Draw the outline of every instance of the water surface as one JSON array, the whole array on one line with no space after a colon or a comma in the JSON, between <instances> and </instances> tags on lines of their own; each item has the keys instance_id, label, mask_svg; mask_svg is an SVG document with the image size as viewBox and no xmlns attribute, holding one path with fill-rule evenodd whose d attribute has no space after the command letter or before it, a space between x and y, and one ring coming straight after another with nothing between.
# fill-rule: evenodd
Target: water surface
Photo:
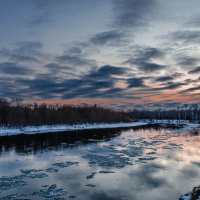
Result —
<instances>
[{"instance_id":1,"label":"water surface","mask_svg":"<svg viewBox=\"0 0 200 200\"><path fill-rule=\"evenodd\" d=\"M177 134L175 129L149 127L147 128L95 130L75 132L47 134L1 138L0 141L0 200L28 199L35 200L50 199L59 200L63 199L106 200L128 200L132 199L137 200L167 200L177 199L180 195L189 191L195 186L200 184L200 147L199 149L200 140L199 131Z\"/></svg>"}]
</instances>

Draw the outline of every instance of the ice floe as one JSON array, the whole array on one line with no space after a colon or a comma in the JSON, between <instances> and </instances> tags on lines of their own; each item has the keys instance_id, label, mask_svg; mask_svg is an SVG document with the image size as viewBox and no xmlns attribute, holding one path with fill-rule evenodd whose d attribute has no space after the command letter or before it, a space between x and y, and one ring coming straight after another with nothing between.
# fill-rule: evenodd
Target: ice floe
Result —
<instances>
[{"instance_id":1,"label":"ice floe","mask_svg":"<svg viewBox=\"0 0 200 200\"><path fill-rule=\"evenodd\" d=\"M36 178L43 178L49 176L47 174L42 171L44 170L30 169L22 169L20 170L24 177L28 177L33 179Z\"/></svg>"},{"instance_id":2,"label":"ice floe","mask_svg":"<svg viewBox=\"0 0 200 200\"><path fill-rule=\"evenodd\" d=\"M92 184L87 184L84 186L91 187L96 187L96 185Z\"/></svg>"},{"instance_id":3,"label":"ice floe","mask_svg":"<svg viewBox=\"0 0 200 200\"><path fill-rule=\"evenodd\" d=\"M57 188L57 186L58 185L54 184L50 186L49 186L46 188L42 189L38 192L34 192L33 195L37 195L46 199L53 200L55 200L59 198L60 199L59 197L61 197L67 194L67 191L66 190L61 188Z\"/></svg>"},{"instance_id":4,"label":"ice floe","mask_svg":"<svg viewBox=\"0 0 200 200\"><path fill-rule=\"evenodd\" d=\"M77 165L78 163L79 162L75 162L65 161L67 162L62 162L54 163L53 166L56 166L61 168L65 168L73 165Z\"/></svg>"},{"instance_id":5,"label":"ice floe","mask_svg":"<svg viewBox=\"0 0 200 200\"><path fill-rule=\"evenodd\" d=\"M93 173L87 176L86 179L90 179L95 178L93 177L97 174L94 172Z\"/></svg>"},{"instance_id":6,"label":"ice floe","mask_svg":"<svg viewBox=\"0 0 200 200\"><path fill-rule=\"evenodd\" d=\"M131 162L129 158L127 157L123 157L122 155L114 154L106 155L108 156L96 155L89 154L83 157L89 160L89 164L92 165L97 165L103 167L110 167L121 168L125 166L126 165L131 165Z\"/></svg>"},{"instance_id":7,"label":"ice floe","mask_svg":"<svg viewBox=\"0 0 200 200\"><path fill-rule=\"evenodd\" d=\"M52 168L48 168L44 171L51 173L54 173L60 171L58 169Z\"/></svg>"},{"instance_id":8,"label":"ice floe","mask_svg":"<svg viewBox=\"0 0 200 200\"><path fill-rule=\"evenodd\" d=\"M22 174L17 176L10 177L6 176L0 177L0 193L6 190L10 190L10 189L23 186L27 184L26 181L22 180L23 178Z\"/></svg>"}]
</instances>

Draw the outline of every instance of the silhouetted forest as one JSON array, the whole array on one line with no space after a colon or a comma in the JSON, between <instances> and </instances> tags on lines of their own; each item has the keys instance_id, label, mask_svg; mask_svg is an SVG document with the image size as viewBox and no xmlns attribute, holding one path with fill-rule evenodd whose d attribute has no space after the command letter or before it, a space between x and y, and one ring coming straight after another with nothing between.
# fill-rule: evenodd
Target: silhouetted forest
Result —
<instances>
[{"instance_id":1,"label":"silhouetted forest","mask_svg":"<svg viewBox=\"0 0 200 200\"><path fill-rule=\"evenodd\" d=\"M0 98L0 124L3 125L14 126L37 125L42 125L65 124L88 123L101 123L106 122L104 123L121 122L127 122L131 120L127 112L117 111L110 109L103 108L96 105L89 106L87 105L82 106L64 105L58 105L36 104L38 103L30 104L25 104L21 103L18 99L10 99Z\"/></svg>"},{"instance_id":2,"label":"silhouetted forest","mask_svg":"<svg viewBox=\"0 0 200 200\"><path fill-rule=\"evenodd\" d=\"M175 109L170 109L166 110L162 109L156 109L151 111L145 110L140 110L134 109L136 110L129 111L129 116L138 119L170 119L183 120L200 121L200 107L196 104L186 104L184 105Z\"/></svg>"}]
</instances>

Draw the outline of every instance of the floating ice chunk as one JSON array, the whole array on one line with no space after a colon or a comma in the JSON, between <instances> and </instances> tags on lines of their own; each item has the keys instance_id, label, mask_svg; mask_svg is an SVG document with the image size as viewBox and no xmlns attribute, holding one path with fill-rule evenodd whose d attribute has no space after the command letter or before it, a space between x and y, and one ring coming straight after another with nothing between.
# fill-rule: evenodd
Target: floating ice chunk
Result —
<instances>
[{"instance_id":1,"label":"floating ice chunk","mask_svg":"<svg viewBox=\"0 0 200 200\"><path fill-rule=\"evenodd\" d=\"M109 171L100 171L97 173L104 174L115 173L117 172Z\"/></svg>"},{"instance_id":2,"label":"floating ice chunk","mask_svg":"<svg viewBox=\"0 0 200 200\"><path fill-rule=\"evenodd\" d=\"M96 187L96 185L92 184L88 184L85 186L90 187Z\"/></svg>"},{"instance_id":3,"label":"floating ice chunk","mask_svg":"<svg viewBox=\"0 0 200 200\"><path fill-rule=\"evenodd\" d=\"M172 149L172 147L167 146L163 146L162 149L167 149L165 150L169 149Z\"/></svg>"},{"instance_id":4,"label":"floating ice chunk","mask_svg":"<svg viewBox=\"0 0 200 200\"><path fill-rule=\"evenodd\" d=\"M192 162L192 164L197 166L200 167L200 162Z\"/></svg>"},{"instance_id":5,"label":"floating ice chunk","mask_svg":"<svg viewBox=\"0 0 200 200\"><path fill-rule=\"evenodd\" d=\"M64 162L54 163L53 166L56 166L62 168L68 167L73 165L77 165L78 163L79 162L74 162L66 161L68 162Z\"/></svg>"},{"instance_id":6,"label":"floating ice chunk","mask_svg":"<svg viewBox=\"0 0 200 200\"><path fill-rule=\"evenodd\" d=\"M39 196L44 198L53 200L57 199L61 199L58 197L61 197L67 194L67 191L64 189L58 189L56 184L52 185L47 188L42 189L38 192L35 192L34 195L39 195Z\"/></svg>"},{"instance_id":7,"label":"floating ice chunk","mask_svg":"<svg viewBox=\"0 0 200 200\"><path fill-rule=\"evenodd\" d=\"M67 198L69 198L73 199L77 197L73 195L72 195Z\"/></svg>"},{"instance_id":8,"label":"floating ice chunk","mask_svg":"<svg viewBox=\"0 0 200 200\"><path fill-rule=\"evenodd\" d=\"M139 158L138 159L138 160L143 161L148 161L157 159L157 157L141 157Z\"/></svg>"},{"instance_id":9,"label":"floating ice chunk","mask_svg":"<svg viewBox=\"0 0 200 200\"><path fill-rule=\"evenodd\" d=\"M27 184L26 182L22 180L23 176L16 176L12 177L2 176L4 177L0 177L0 194L3 191L12 189L13 188L14 188L26 185Z\"/></svg>"},{"instance_id":10,"label":"floating ice chunk","mask_svg":"<svg viewBox=\"0 0 200 200\"><path fill-rule=\"evenodd\" d=\"M87 176L86 179L90 179L95 178L93 177L97 174L94 172L92 174Z\"/></svg>"},{"instance_id":11,"label":"floating ice chunk","mask_svg":"<svg viewBox=\"0 0 200 200\"><path fill-rule=\"evenodd\" d=\"M10 195L0 198L0 200L30 200L26 198L27 199L23 198L28 196L24 194L20 195L16 194L11 194L13 195Z\"/></svg>"},{"instance_id":12,"label":"floating ice chunk","mask_svg":"<svg viewBox=\"0 0 200 200\"><path fill-rule=\"evenodd\" d=\"M182 145L177 144L173 143L169 143L168 145L172 147L174 149L178 148L176 149L182 149Z\"/></svg>"},{"instance_id":13,"label":"floating ice chunk","mask_svg":"<svg viewBox=\"0 0 200 200\"><path fill-rule=\"evenodd\" d=\"M48 168L44 171L51 173L54 173L60 171L58 169L52 168Z\"/></svg>"},{"instance_id":14,"label":"floating ice chunk","mask_svg":"<svg viewBox=\"0 0 200 200\"><path fill-rule=\"evenodd\" d=\"M145 154L150 155L155 155L157 153L155 152L151 151L153 152L148 152Z\"/></svg>"},{"instance_id":15,"label":"floating ice chunk","mask_svg":"<svg viewBox=\"0 0 200 200\"><path fill-rule=\"evenodd\" d=\"M130 158L125 157L122 157L122 155L116 154L110 154L106 156L94 155L89 154L85 156L84 157L84 158L89 159L89 164L94 164L99 166L108 167L112 167L121 168L125 166L126 165L130 165L131 163L129 159Z\"/></svg>"},{"instance_id":16,"label":"floating ice chunk","mask_svg":"<svg viewBox=\"0 0 200 200\"><path fill-rule=\"evenodd\" d=\"M196 187L194 187L193 191L184 195L180 195L182 196L178 199L181 200L200 200L200 186Z\"/></svg>"},{"instance_id":17,"label":"floating ice chunk","mask_svg":"<svg viewBox=\"0 0 200 200\"><path fill-rule=\"evenodd\" d=\"M141 156L143 152L143 148L141 147L134 147L136 148L131 148L127 150L122 150L121 152L126 155L130 157L132 157Z\"/></svg>"},{"instance_id":18,"label":"floating ice chunk","mask_svg":"<svg viewBox=\"0 0 200 200\"><path fill-rule=\"evenodd\" d=\"M22 172L20 173L23 173L23 176L27 177L35 179L33 178L43 178L49 176L47 174L42 171L44 170L30 169L22 169L20 171Z\"/></svg>"},{"instance_id":19,"label":"floating ice chunk","mask_svg":"<svg viewBox=\"0 0 200 200\"><path fill-rule=\"evenodd\" d=\"M183 195L178 199L181 200L191 200L191 196L192 198L191 193L188 194Z\"/></svg>"}]
</instances>

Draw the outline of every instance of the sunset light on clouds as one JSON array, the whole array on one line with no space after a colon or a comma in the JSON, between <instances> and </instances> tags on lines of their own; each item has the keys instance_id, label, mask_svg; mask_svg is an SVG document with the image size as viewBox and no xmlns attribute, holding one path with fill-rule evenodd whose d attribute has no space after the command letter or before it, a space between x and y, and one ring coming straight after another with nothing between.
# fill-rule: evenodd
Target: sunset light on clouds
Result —
<instances>
[{"instance_id":1,"label":"sunset light on clouds","mask_svg":"<svg viewBox=\"0 0 200 200\"><path fill-rule=\"evenodd\" d=\"M104 0L98 1L88 0L0 0L0 24L1 28L0 39L0 97L17 97L29 102L39 102L81 104L96 104L104 106L127 109L137 107L149 108L175 106L187 103L199 103L200 91L200 49L199 45L200 39L200 0L171 0L167 1L161 0Z\"/></svg>"}]
</instances>

